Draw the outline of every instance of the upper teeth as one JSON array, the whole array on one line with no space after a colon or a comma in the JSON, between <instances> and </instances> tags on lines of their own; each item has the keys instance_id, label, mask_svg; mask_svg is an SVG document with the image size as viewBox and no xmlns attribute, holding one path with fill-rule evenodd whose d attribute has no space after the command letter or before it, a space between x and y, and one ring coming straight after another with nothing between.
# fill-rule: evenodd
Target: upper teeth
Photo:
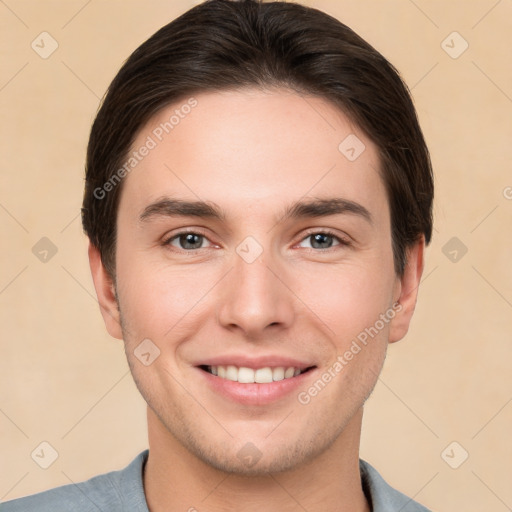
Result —
<instances>
[{"instance_id":1,"label":"upper teeth","mask_svg":"<svg viewBox=\"0 0 512 512\"><path fill-rule=\"evenodd\" d=\"M209 366L208 369L212 374L232 381L236 381L242 383L268 383L281 380L299 375L302 371L298 368L292 367L265 367L254 370L246 367L237 367L233 365L220 365L216 366Z\"/></svg>"}]
</instances>

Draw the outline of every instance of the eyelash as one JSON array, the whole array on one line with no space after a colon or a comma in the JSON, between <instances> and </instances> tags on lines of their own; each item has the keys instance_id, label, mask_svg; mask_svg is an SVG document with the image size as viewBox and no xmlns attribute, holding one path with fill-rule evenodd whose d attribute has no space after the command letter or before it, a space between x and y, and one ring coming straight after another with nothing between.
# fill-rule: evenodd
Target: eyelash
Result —
<instances>
[{"instance_id":1,"label":"eyelash","mask_svg":"<svg viewBox=\"0 0 512 512\"><path fill-rule=\"evenodd\" d=\"M325 249L309 248L304 248L316 252L329 252L337 247L348 247L352 245L348 238L344 238L328 229L324 229L322 230L312 230L307 232L301 239L299 243L314 235L319 234L325 235L333 238L339 242L337 245ZM208 240L207 235L199 230L192 230L188 231L182 231L172 235L173 236L166 238L161 245L168 247L172 247L172 250L191 253L199 250L202 248L196 249L189 249L189 250L178 248L171 246L171 242L183 235L191 234L198 235Z\"/></svg>"},{"instance_id":2,"label":"eyelash","mask_svg":"<svg viewBox=\"0 0 512 512\"><path fill-rule=\"evenodd\" d=\"M328 229L318 230L313 229L313 230L307 232L300 241L301 242L314 235L319 234L326 235L333 238L339 242L339 244L326 249L322 249L308 248L316 252L320 251L323 252L329 252L336 249L336 247L347 247L351 245L351 243L348 238L349 237L345 238Z\"/></svg>"}]
</instances>

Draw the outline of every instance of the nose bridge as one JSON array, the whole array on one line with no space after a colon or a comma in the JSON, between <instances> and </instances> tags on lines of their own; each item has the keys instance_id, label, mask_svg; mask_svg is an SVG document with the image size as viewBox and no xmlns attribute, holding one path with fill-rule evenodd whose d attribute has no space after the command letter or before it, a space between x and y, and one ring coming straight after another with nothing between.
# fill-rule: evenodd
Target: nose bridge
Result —
<instances>
[{"instance_id":1,"label":"nose bridge","mask_svg":"<svg viewBox=\"0 0 512 512\"><path fill-rule=\"evenodd\" d=\"M243 330L246 335L256 336L271 325L285 327L292 322L293 314L292 294L276 275L277 273L272 267L277 264L269 255L270 251L262 252L254 259L254 247L251 247L251 240L246 245L242 242L233 258L233 270L229 272L228 279L223 293L219 310L219 321L224 326L232 329L236 326ZM245 256L252 251L252 257Z\"/></svg>"}]
</instances>

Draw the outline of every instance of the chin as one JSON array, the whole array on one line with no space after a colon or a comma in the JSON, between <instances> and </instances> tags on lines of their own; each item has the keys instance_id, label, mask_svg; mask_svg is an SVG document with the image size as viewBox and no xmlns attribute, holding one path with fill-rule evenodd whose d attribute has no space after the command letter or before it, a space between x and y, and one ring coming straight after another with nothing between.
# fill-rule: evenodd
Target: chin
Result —
<instances>
[{"instance_id":1,"label":"chin","mask_svg":"<svg viewBox=\"0 0 512 512\"><path fill-rule=\"evenodd\" d=\"M218 452L213 452L211 449L206 452L200 449L195 452L196 456L209 466L225 473L249 477L266 476L270 473L277 473L291 471L299 467L310 459L314 458L315 452L307 453L303 446L285 447L281 445L279 451L274 447L269 447L260 451L254 444L247 442L241 449L228 452L221 448Z\"/></svg>"},{"instance_id":2,"label":"chin","mask_svg":"<svg viewBox=\"0 0 512 512\"><path fill-rule=\"evenodd\" d=\"M217 470L230 474L249 477L266 476L270 473L277 473L294 471L316 459L324 453L329 448L339 435L337 430L330 431L327 429L321 430L317 428L308 434L296 432L294 436L286 435L277 435L272 439L273 434L260 437L256 436L242 435L231 438L227 436L221 439L213 439L206 433L192 432L187 429L181 431L177 437L179 442L200 461Z\"/></svg>"}]
</instances>

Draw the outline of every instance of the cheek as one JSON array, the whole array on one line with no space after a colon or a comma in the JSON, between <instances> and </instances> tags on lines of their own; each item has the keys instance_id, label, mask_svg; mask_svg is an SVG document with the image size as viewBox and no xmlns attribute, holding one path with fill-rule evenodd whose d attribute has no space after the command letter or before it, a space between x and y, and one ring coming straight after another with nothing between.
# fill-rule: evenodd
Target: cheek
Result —
<instances>
[{"instance_id":1,"label":"cheek","mask_svg":"<svg viewBox=\"0 0 512 512\"><path fill-rule=\"evenodd\" d=\"M131 331L149 338L161 339L174 328L193 306L195 293L185 292L188 283L183 281L167 282L164 278L153 275L146 275L144 279L138 278L123 281L123 285L119 292L120 305L124 318L128 320ZM201 297L197 296L196 301Z\"/></svg>"},{"instance_id":2,"label":"cheek","mask_svg":"<svg viewBox=\"0 0 512 512\"><path fill-rule=\"evenodd\" d=\"M118 291L121 310L128 333L128 337L140 339L145 337L157 340L169 340L180 335L187 335L184 330L204 309L208 301L204 299L216 283L217 269L203 267L204 272L200 272L191 266L172 266L162 258L155 260L146 258L141 253L133 255L120 255L117 261Z\"/></svg>"},{"instance_id":3,"label":"cheek","mask_svg":"<svg viewBox=\"0 0 512 512\"><path fill-rule=\"evenodd\" d=\"M384 269L382 264L375 266L360 264L349 264L335 267L325 265L303 274L297 294L311 311L316 314L330 332L331 336L345 343L376 323L382 313L386 312L390 308L394 280L392 270ZM386 266L392 268L391 259ZM387 324L380 330L387 331Z\"/></svg>"}]
</instances>

